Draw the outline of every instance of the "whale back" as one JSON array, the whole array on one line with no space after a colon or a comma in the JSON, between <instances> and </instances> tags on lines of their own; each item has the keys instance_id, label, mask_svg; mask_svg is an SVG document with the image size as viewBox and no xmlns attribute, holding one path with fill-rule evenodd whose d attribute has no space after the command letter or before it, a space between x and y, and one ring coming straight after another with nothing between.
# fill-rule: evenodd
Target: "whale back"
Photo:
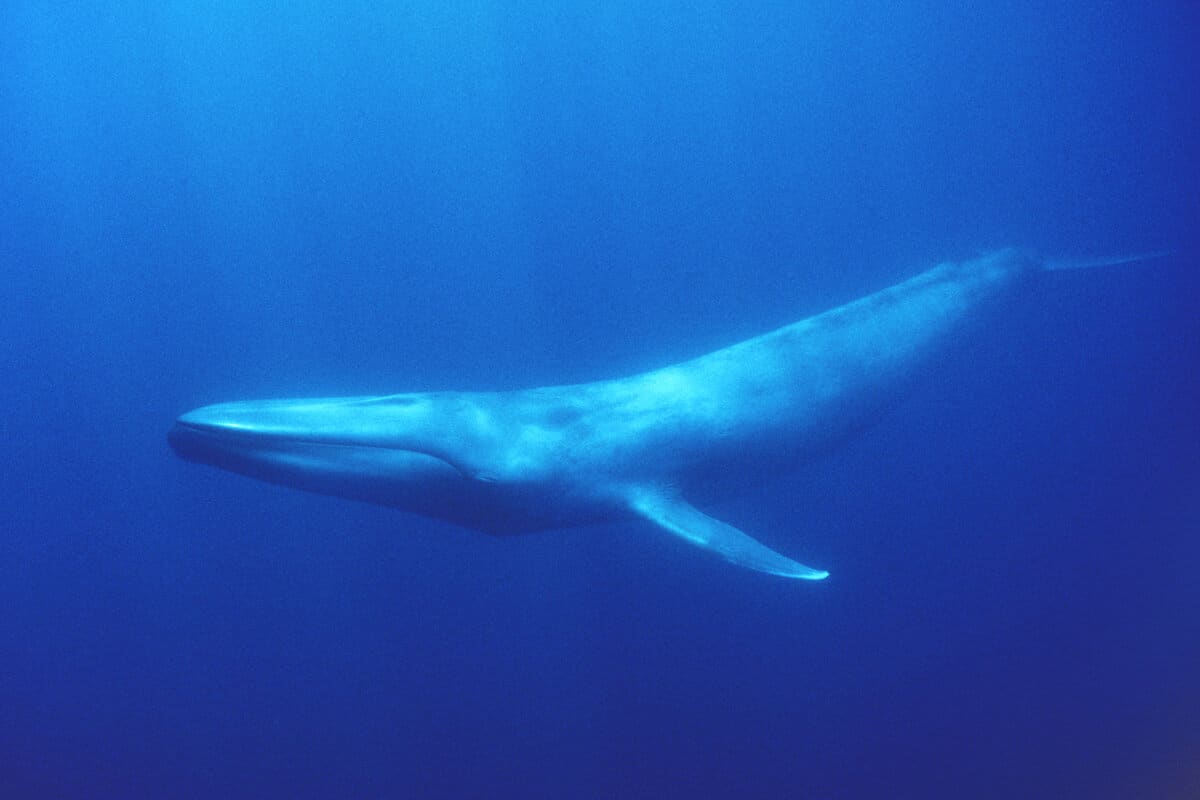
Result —
<instances>
[{"instance_id":1,"label":"whale back","mask_svg":"<svg viewBox=\"0 0 1200 800\"><path fill-rule=\"evenodd\" d=\"M545 430L558 430L555 446L573 469L621 480L663 479L685 483L716 477L726 481L732 472L743 471L752 477L788 466L812 451L826 447L874 420L932 362L964 339L964 333L988 320L1038 268L1039 262L1019 251L1005 250L966 262L941 264L902 283L809 318L691 360L629 377L583 385L535 389L524 393L528 406L544 406Z\"/></svg>"}]
</instances>

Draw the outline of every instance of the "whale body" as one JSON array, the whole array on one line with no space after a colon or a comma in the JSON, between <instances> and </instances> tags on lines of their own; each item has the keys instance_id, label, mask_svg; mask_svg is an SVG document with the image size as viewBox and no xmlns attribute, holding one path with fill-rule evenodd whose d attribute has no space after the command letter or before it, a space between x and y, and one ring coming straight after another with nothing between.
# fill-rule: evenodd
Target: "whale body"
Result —
<instances>
[{"instance_id":1,"label":"whale body","mask_svg":"<svg viewBox=\"0 0 1200 800\"><path fill-rule=\"evenodd\" d=\"M912 382L1047 270L1062 267L1013 248L966 261L943 263L894 286L804 320L694 359L634 376L583 384L494 392L438 392L349 397L233 402L203 407L180 416L169 435L170 445L184 458L288 486L390 506L492 534L511 534L638 518L741 566L785 577L820 580L829 574L787 558L691 504L789 470L875 420Z\"/></svg>"}]
</instances>

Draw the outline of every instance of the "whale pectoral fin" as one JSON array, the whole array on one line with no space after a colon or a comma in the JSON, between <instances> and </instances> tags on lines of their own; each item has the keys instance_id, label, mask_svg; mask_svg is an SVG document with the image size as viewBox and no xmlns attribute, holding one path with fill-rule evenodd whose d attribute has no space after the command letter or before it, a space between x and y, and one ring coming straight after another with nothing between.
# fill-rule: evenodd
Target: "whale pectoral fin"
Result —
<instances>
[{"instance_id":1,"label":"whale pectoral fin","mask_svg":"<svg viewBox=\"0 0 1200 800\"><path fill-rule=\"evenodd\" d=\"M664 493L644 492L636 495L631 502L633 510L660 527L691 543L714 552L732 563L762 572L786 577L811 580L823 580L830 573L800 564L770 549L734 527L706 515L679 497Z\"/></svg>"}]
</instances>

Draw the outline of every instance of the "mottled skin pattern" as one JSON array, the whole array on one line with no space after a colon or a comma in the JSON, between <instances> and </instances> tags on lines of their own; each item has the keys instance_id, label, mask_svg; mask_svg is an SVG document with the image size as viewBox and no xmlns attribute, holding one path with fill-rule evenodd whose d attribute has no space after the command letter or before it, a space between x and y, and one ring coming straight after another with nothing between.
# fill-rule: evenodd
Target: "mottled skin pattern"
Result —
<instances>
[{"instance_id":1,"label":"mottled skin pattern","mask_svg":"<svg viewBox=\"0 0 1200 800\"><path fill-rule=\"evenodd\" d=\"M370 397L230 403L202 408L181 417L170 438L184 457L287 485L389 505L492 533L513 533L585 524L639 515L738 564L791 577L821 578L826 573L799 566L686 504L684 497L704 499L712 486L736 486L762 475L786 471L874 419L918 374L1041 269L1040 262L1020 252L1006 249L968 262L942 264L907 281L819 315L689 361L631 377L585 384L502 392L443 392Z\"/></svg>"}]
</instances>

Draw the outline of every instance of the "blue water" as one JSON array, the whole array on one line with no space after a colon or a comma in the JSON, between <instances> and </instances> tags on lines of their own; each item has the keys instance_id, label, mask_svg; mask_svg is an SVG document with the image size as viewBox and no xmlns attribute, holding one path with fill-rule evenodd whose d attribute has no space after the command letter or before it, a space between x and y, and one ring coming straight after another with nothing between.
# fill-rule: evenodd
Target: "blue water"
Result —
<instances>
[{"instance_id":1,"label":"blue water","mask_svg":"<svg viewBox=\"0 0 1200 800\"><path fill-rule=\"evenodd\" d=\"M1010 3L965 14L955 4L809 3L40 3L9 0L0 19L0 788L3 798L423 797L1200 798L1200 240L1200 56L1200 14L1191 2ZM789 582L737 569L635 523L499 540L388 510L278 488L176 460L163 438L176 414L221 399L511 387L610 378L699 354L873 291L937 262L1009 244L1072 258L1174 248L1171 258L1133 267L1060 274L854 443L715 511L783 551L833 572L826 583Z\"/></svg>"}]
</instances>

